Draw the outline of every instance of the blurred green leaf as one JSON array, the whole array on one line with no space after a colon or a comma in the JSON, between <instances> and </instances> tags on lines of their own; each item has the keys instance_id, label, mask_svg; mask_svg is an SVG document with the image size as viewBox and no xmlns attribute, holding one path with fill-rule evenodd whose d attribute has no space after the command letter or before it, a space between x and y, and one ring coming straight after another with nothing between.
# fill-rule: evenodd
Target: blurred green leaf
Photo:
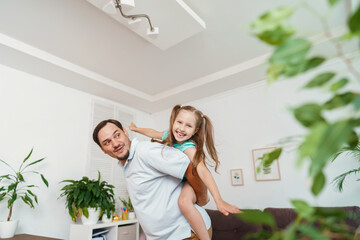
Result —
<instances>
[{"instance_id":1,"label":"blurred green leaf","mask_svg":"<svg viewBox=\"0 0 360 240\"><path fill-rule=\"evenodd\" d=\"M321 191L324 187L326 182L325 174L324 176L323 172L318 172L313 180L312 186L311 190L314 195L317 196Z\"/></svg>"},{"instance_id":2,"label":"blurred green leaf","mask_svg":"<svg viewBox=\"0 0 360 240\"><path fill-rule=\"evenodd\" d=\"M348 26L351 33L356 33L357 35L360 31L360 3L357 9L353 14L348 20Z\"/></svg>"},{"instance_id":3,"label":"blurred green leaf","mask_svg":"<svg viewBox=\"0 0 360 240\"><path fill-rule=\"evenodd\" d=\"M343 78L334 83L330 86L330 89L332 92L336 92L337 91L346 85L349 81L347 78Z\"/></svg>"},{"instance_id":4,"label":"blurred green leaf","mask_svg":"<svg viewBox=\"0 0 360 240\"><path fill-rule=\"evenodd\" d=\"M313 177L317 176L317 175L325 165L327 161L330 161L332 155L337 152L345 145L351 134L352 130L352 125L347 121L340 121L324 127L321 127L323 131L319 135L319 140L313 147L313 151L310 157L312 159L310 169L310 175Z\"/></svg>"},{"instance_id":5,"label":"blurred green leaf","mask_svg":"<svg viewBox=\"0 0 360 240\"><path fill-rule=\"evenodd\" d=\"M300 145L299 150L299 154L300 160L309 157L314 156L316 151L317 151L317 147L323 136L327 128L327 124L325 122L323 123L319 123L312 126L309 133L306 137L302 144Z\"/></svg>"},{"instance_id":6,"label":"blurred green leaf","mask_svg":"<svg viewBox=\"0 0 360 240\"><path fill-rule=\"evenodd\" d=\"M296 38L298 39L291 39L287 41L286 42L275 49L269 61L272 63L282 65L293 65L298 64L304 61L305 57L311 46L310 42L304 39Z\"/></svg>"},{"instance_id":7,"label":"blurred green leaf","mask_svg":"<svg viewBox=\"0 0 360 240\"><path fill-rule=\"evenodd\" d=\"M313 214L315 211L316 210L304 201L302 200L291 200L291 202L294 207L294 209L298 214L299 215L306 218L310 218Z\"/></svg>"},{"instance_id":8,"label":"blurred green leaf","mask_svg":"<svg viewBox=\"0 0 360 240\"><path fill-rule=\"evenodd\" d=\"M278 8L267 12L262 15L251 24L251 28L259 33L260 32L262 32L272 30L277 28L282 22L283 21L287 19L292 15L293 11L293 9L288 7L280 7Z\"/></svg>"},{"instance_id":9,"label":"blurred green leaf","mask_svg":"<svg viewBox=\"0 0 360 240\"><path fill-rule=\"evenodd\" d=\"M285 230L284 228L284 236L283 240L295 240L296 238L296 225L294 223L290 224Z\"/></svg>"},{"instance_id":10,"label":"blurred green leaf","mask_svg":"<svg viewBox=\"0 0 360 240\"><path fill-rule=\"evenodd\" d=\"M331 110L336 108L343 107L352 102L355 98L359 96L359 94L351 92L347 92L342 94L337 94L331 99L324 104L324 108L328 110Z\"/></svg>"},{"instance_id":11,"label":"blurred green leaf","mask_svg":"<svg viewBox=\"0 0 360 240\"><path fill-rule=\"evenodd\" d=\"M359 138L357 134L354 130L352 130L350 135L347 141L347 143L351 149L353 149L358 146L359 140Z\"/></svg>"},{"instance_id":12,"label":"blurred green leaf","mask_svg":"<svg viewBox=\"0 0 360 240\"><path fill-rule=\"evenodd\" d=\"M353 102L355 109L360 109L360 95L357 95L353 101Z\"/></svg>"},{"instance_id":13,"label":"blurred green leaf","mask_svg":"<svg viewBox=\"0 0 360 240\"><path fill-rule=\"evenodd\" d=\"M294 34L295 30L290 26L283 26L279 25L274 29L261 32L255 35L259 38L259 39L271 45L278 45L282 44L287 40Z\"/></svg>"},{"instance_id":14,"label":"blurred green leaf","mask_svg":"<svg viewBox=\"0 0 360 240\"><path fill-rule=\"evenodd\" d=\"M339 1L340 0L328 0L329 4L332 6L336 5Z\"/></svg>"},{"instance_id":15,"label":"blurred green leaf","mask_svg":"<svg viewBox=\"0 0 360 240\"><path fill-rule=\"evenodd\" d=\"M320 122L325 122L325 119L321 116L322 106L319 105L314 103L315 104L309 103L311 104L305 104L297 108L293 109L292 110L296 119L304 126L306 127L310 127Z\"/></svg>"},{"instance_id":16,"label":"blurred green leaf","mask_svg":"<svg viewBox=\"0 0 360 240\"><path fill-rule=\"evenodd\" d=\"M298 229L304 236L311 237L308 239L325 240L330 240L330 238L323 236L321 230L315 227L310 225L300 224L298 228Z\"/></svg>"},{"instance_id":17,"label":"blurred green leaf","mask_svg":"<svg viewBox=\"0 0 360 240\"><path fill-rule=\"evenodd\" d=\"M310 59L309 59L306 64L304 71L311 70L309 69L315 68L322 64L325 60L325 58L321 57L314 57Z\"/></svg>"},{"instance_id":18,"label":"blurred green leaf","mask_svg":"<svg viewBox=\"0 0 360 240\"><path fill-rule=\"evenodd\" d=\"M269 213L260 211L261 210L243 210L243 213L239 214L237 214L237 217L247 222L260 225L267 225L273 227L275 226L275 221L273 216Z\"/></svg>"},{"instance_id":19,"label":"blurred green leaf","mask_svg":"<svg viewBox=\"0 0 360 240\"><path fill-rule=\"evenodd\" d=\"M335 76L335 73L327 72L328 73L323 73L318 75L305 85L304 88L312 88L322 86L329 81Z\"/></svg>"},{"instance_id":20,"label":"blurred green leaf","mask_svg":"<svg viewBox=\"0 0 360 240\"><path fill-rule=\"evenodd\" d=\"M301 73L304 72L307 64L307 60L304 58L302 61L295 64L291 64L290 62L287 64L283 74L286 77L291 77L296 76L296 75Z\"/></svg>"}]
</instances>

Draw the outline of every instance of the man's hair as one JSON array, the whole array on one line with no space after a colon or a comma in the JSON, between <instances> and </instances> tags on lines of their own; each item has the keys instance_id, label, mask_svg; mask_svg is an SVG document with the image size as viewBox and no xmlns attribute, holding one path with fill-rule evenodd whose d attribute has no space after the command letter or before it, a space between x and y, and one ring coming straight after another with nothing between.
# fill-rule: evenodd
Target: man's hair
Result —
<instances>
[{"instance_id":1,"label":"man's hair","mask_svg":"<svg viewBox=\"0 0 360 240\"><path fill-rule=\"evenodd\" d=\"M123 129L122 125L119 121L112 119L107 119L109 120L104 120L99 123L95 128L93 132L93 139L95 142L96 143L101 147L101 145L98 138L98 134L101 129L105 126L107 125L105 124L111 123L115 125L121 129L122 131Z\"/></svg>"}]
</instances>

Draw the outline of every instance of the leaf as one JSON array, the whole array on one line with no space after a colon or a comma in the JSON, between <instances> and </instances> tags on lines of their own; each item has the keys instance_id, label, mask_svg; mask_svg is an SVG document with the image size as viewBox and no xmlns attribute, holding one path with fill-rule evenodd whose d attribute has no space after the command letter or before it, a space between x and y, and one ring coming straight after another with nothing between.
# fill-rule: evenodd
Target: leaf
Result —
<instances>
[{"instance_id":1,"label":"leaf","mask_svg":"<svg viewBox=\"0 0 360 240\"><path fill-rule=\"evenodd\" d=\"M267 212L263 212L259 210L243 210L243 213L239 214L237 214L237 217L247 222L260 225L267 225L273 227L275 226L275 222L274 218L271 214Z\"/></svg>"},{"instance_id":2,"label":"leaf","mask_svg":"<svg viewBox=\"0 0 360 240\"><path fill-rule=\"evenodd\" d=\"M287 67L283 65L271 64L270 65L267 70L266 75L266 76L268 83L272 83L275 82L284 71L284 69Z\"/></svg>"},{"instance_id":3,"label":"leaf","mask_svg":"<svg viewBox=\"0 0 360 240\"><path fill-rule=\"evenodd\" d=\"M272 30L276 28L280 25L282 24L282 22L290 17L294 11L292 8L286 7L280 7L273 10L266 12L263 14L251 24L251 28L257 32L262 32Z\"/></svg>"},{"instance_id":4,"label":"leaf","mask_svg":"<svg viewBox=\"0 0 360 240\"><path fill-rule=\"evenodd\" d=\"M311 190L314 195L317 196L321 191L324 187L326 182L325 174L324 176L323 172L318 172L313 181Z\"/></svg>"},{"instance_id":5,"label":"leaf","mask_svg":"<svg viewBox=\"0 0 360 240\"><path fill-rule=\"evenodd\" d=\"M329 81L335 76L335 73L327 72L328 73L323 73L318 75L305 85L304 88L311 88L318 87L322 86Z\"/></svg>"},{"instance_id":6,"label":"leaf","mask_svg":"<svg viewBox=\"0 0 360 240\"><path fill-rule=\"evenodd\" d=\"M332 6L336 5L339 1L340 0L328 0L328 3Z\"/></svg>"},{"instance_id":7,"label":"leaf","mask_svg":"<svg viewBox=\"0 0 360 240\"><path fill-rule=\"evenodd\" d=\"M17 176L19 180L19 181L24 182L25 181L23 175L19 172L18 171Z\"/></svg>"},{"instance_id":8,"label":"leaf","mask_svg":"<svg viewBox=\"0 0 360 240\"><path fill-rule=\"evenodd\" d=\"M86 207L82 208L83 214L87 219L89 216L88 209L89 208Z\"/></svg>"},{"instance_id":9,"label":"leaf","mask_svg":"<svg viewBox=\"0 0 360 240\"><path fill-rule=\"evenodd\" d=\"M359 142L359 138L355 131L353 130L352 130L350 135L347 141L347 145L348 144L350 149L353 149L357 147Z\"/></svg>"},{"instance_id":10,"label":"leaf","mask_svg":"<svg viewBox=\"0 0 360 240\"><path fill-rule=\"evenodd\" d=\"M311 70L309 69L315 68L322 64L325 60L325 58L321 57L314 57L308 60L307 61L304 71Z\"/></svg>"},{"instance_id":11,"label":"leaf","mask_svg":"<svg viewBox=\"0 0 360 240\"><path fill-rule=\"evenodd\" d=\"M330 238L323 236L320 229L317 229L317 228L310 225L299 224L298 230L306 236L311 237L308 239L325 240L330 240Z\"/></svg>"},{"instance_id":12,"label":"leaf","mask_svg":"<svg viewBox=\"0 0 360 240\"><path fill-rule=\"evenodd\" d=\"M259 39L271 45L280 45L282 44L292 36L295 32L294 28L290 26L283 26L279 25L274 29L261 32L255 35L259 38Z\"/></svg>"},{"instance_id":13,"label":"leaf","mask_svg":"<svg viewBox=\"0 0 360 240\"><path fill-rule=\"evenodd\" d=\"M41 174L41 178L44 183L48 188L49 185L47 179L42 175L44 174Z\"/></svg>"},{"instance_id":14,"label":"leaf","mask_svg":"<svg viewBox=\"0 0 360 240\"><path fill-rule=\"evenodd\" d=\"M309 218L312 216L315 211L315 209L309 205L309 204L302 200L291 200L292 205L294 206L294 210L301 216L308 219Z\"/></svg>"},{"instance_id":15,"label":"leaf","mask_svg":"<svg viewBox=\"0 0 360 240\"><path fill-rule=\"evenodd\" d=\"M348 20L348 26L351 33L359 33L360 31L360 4L357 9L353 14Z\"/></svg>"},{"instance_id":16,"label":"leaf","mask_svg":"<svg viewBox=\"0 0 360 240\"><path fill-rule=\"evenodd\" d=\"M319 105L310 103L311 104L305 104L297 108L293 109L294 115L298 122L300 122L303 126L308 127L310 127L321 122L325 123L326 121L322 116L321 112L323 108Z\"/></svg>"},{"instance_id":17,"label":"leaf","mask_svg":"<svg viewBox=\"0 0 360 240\"><path fill-rule=\"evenodd\" d=\"M30 157L33 151L33 147L30 152L27 156L23 161L23 163L27 161Z\"/></svg>"},{"instance_id":18,"label":"leaf","mask_svg":"<svg viewBox=\"0 0 360 240\"><path fill-rule=\"evenodd\" d=\"M44 160L46 158L42 158L42 159L37 160L27 165L24 169L25 169L30 166L34 165Z\"/></svg>"},{"instance_id":19,"label":"leaf","mask_svg":"<svg viewBox=\"0 0 360 240\"><path fill-rule=\"evenodd\" d=\"M354 100L353 101L353 102L355 109L360 109L360 95L356 96Z\"/></svg>"},{"instance_id":20,"label":"leaf","mask_svg":"<svg viewBox=\"0 0 360 240\"><path fill-rule=\"evenodd\" d=\"M339 121L327 126L322 126L322 132L317 133L319 138L318 142L313 144L313 152L310 156L312 160L310 168L310 175L314 177L320 172L325 165L327 161L330 161L332 155L340 150L346 143L350 136L352 132L352 125L347 121Z\"/></svg>"},{"instance_id":21,"label":"leaf","mask_svg":"<svg viewBox=\"0 0 360 240\"><path fill-rule=\"evenodd\" d=\"M346 85L349 81L347 78L343 78L334 83L330 86L330 89L332 92L336 92L337 91Z\"/></svg>"},{"instance_id":22,"label":"leaf","mask_svg":"<svg viewBox=\"0 0 360 240\"><path fill-rule=\"evenodd\" d=\"M305 58L301 60L302 61L295 64L291 64L289 63L286 67L283 74L287 77L291 77L295 76L300 73L304 72L306 67L307 61Z\"/></svg>"},{"instance_id":23,"label":"leaf","mask_svg":"<svg viewBox=\"0 0 360 240\"><path fill-rule=\"evenodd\" d=\"M293 223L289 225L284 231L284 236L283 240L292 240L296 239L296 225Z\"/></svg>"},{"instance_id":24,"label":"leaf","mask_svg":"<svg viewBox=\"0 0 360 240\"><path fill-rule=\"evenodd\" d=\"M304 39L296 38L298 39L290 39L283 44L276 48L269 60L271 64L272 63L282 65L293 65L298 64L304 61L305 57L311 46L310 42Z\"/></svg>"},{"instance_id":25,"label":"leaf","mask_svg":"<svg viewBox=\"0 0 360 240\"><path fill-rule=\"evenodd\" d=\"M328 110L331 110L336 108L343 107L350 103L360 95L351 92L347 92L342 94L337 94L331 99L324 104L324 108Z\"/></svg>"}]
</instances>

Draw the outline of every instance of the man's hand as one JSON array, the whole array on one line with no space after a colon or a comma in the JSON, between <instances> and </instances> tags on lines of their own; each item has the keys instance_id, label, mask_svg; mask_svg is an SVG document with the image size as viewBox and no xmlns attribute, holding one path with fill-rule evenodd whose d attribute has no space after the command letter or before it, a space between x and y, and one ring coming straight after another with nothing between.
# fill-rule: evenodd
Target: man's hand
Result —
<instances>
[{"instance_id":1,"label":"man's hand","mask_svg":"<svg viewBox=\"0 0 360 240\"><path fill-rule=\"evenodd\" d=\"M195 192L197 201L196 200L197 205L202 206L206 205L209 201L208 193L207 189L205 185L200 178L195 169L194 171L194 175L192 169L193 169L193 165L191 161L186 171L185 175L190 185L191 185Z\"/></svg>"}]
</instances>

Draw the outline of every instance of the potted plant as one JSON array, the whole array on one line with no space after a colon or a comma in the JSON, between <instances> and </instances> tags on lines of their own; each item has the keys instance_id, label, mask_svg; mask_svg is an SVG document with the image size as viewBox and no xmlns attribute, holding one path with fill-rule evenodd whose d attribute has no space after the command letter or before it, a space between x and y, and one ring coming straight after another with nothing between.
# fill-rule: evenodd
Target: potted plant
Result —
<instances>
[{"instance_id":1,"label":"potted plant","mask_svg":"<svg viewBox=\"0 0 360 240\"><path fill-rule=\"evenodd\" d=\"M0 162L5 165L11 170L10 173L0 176L1 187L0 188L0 201L8 198L8 203L7 207L9 210L7 221L0 222L0 238L8 238L13 237L16 230L18 224L18 220L11 220L14 205L15 201L21 198L23 202L29 206L29 207L34 208L34 201L37 205L38 203L37 195L32 192L32 188L38 188L38 186L31 184L27 183L26 179L30 174L40 175L42 181L48 188L48 182L44 176L40 173L36 171L31 170L31 167L43 161L45 158L40 159L32 162L28 162L33 150L32 148L30 152L22 162L20 166L17 171L6 162L0 159Z\"/></svg>"},{"instance_id":2,"label":"potted plant","mask_svg":"<svg viewBox=\"0 0 360 240\"><path fill-rule=\"evenodd\" d=\"M128 200L120 198L119 198L122 203L124 208L128 209L129 213L129 219L131 219L135 218L134 208L133 207L130 197L128 197Z\"/></svg>"},{"instance_id":3,"label":"potted plant","mask_svg":"<svg viewBox=\"0 0 360 240\"><path fill-rule=\"evenodd\" d=\"M66 207L73 221L76 222L76 217L81 216L82 224L96 224L100 216L105 213L109 219L114 211L115 211L114 186L109 184L105 181L101 181L101 176L99 171L97 180L91 180L85 176L78 180L65 180L60 183L69 183L62 188L60 197L66 197Z\"/></svg>"}]
</instances>

